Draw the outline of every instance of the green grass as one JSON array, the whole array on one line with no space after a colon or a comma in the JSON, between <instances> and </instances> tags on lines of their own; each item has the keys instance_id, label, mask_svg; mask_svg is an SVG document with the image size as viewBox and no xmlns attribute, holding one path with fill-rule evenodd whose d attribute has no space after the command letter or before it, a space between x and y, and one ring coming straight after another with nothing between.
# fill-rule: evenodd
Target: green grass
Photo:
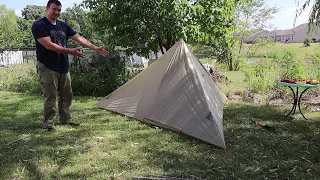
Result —
<instances>
[{"instance_id":1,"label":"green grass","mask_svg":"<svg viewBox=\"0 0 320 180\"><path fill-rule=\"evenodd\" d=\"M29 70L36 70L36 62L32 60L29 60L28 63L20 64L12 65L12 66L8 68L3 68L5 67L0 68L0 76L6 73L11 73L13 75L20 77L27 76Z\"/></svg>"},{"instance_id":2,"label":"green grass","mask_svg":"<svg viewBox=\"0 0 320 180\"><path fill-rule=\"evenodd\" d=\"M221 83L220 86L224 93L237 94L242 93L244 90L248 88L248 83L245 82L245 76L243 72L239 71L223 71L225 72L221 72L228 78L229 82L230 83Z\"/></svg>"},{"instance_id":3,"label":"green grass","mask_svg":"<svg viewBox=\"0 0 320 180\"><path fill-rule=\"evenodd\" d=\"M311 43L311 46L307 47L305 47L304 48L303 43L291 43L287 44L279 43L275 43L274 45L270 45L267 47L262 48L258 50L255 54L261 56L263 56L267 54L267 53L282 52L287 49L290 49L294 51L294 52L298 52L303 55L307 54L308 53L312 53L320 50L320 43ZM246 53L249 48L250 48L251 44L244 44L242 49L241 54ZM236 45L235 48L235 52L238 52L239 46L240 45Z\"/></svg>"},{"instance_id":4,"label":"green grass","mask_svg":"<svg viewBox=\"0 0 320 180\"><path fill-rule=\"evenodd\" d=\"M0 90L5 91L26 92L34 93L38 94L42 91L41 90L38 79L39 79L37 74L36 73L36 65L34 60L29 60L28 62L23 64L13 65L12 66L7 68L1 67L0 68Z\"/></svg>"},{"instance_id":5,"label":"green grass","mask_svg":"<svg viewBox=\"0 0 320 180\"><path fill-rule=\"evenodd\" d=\"M212 63L213 59L210 58L206 58L202 60L201 61L202 64L207 64L212 65Z\"/></svg>"},{"instance_id":6,"label":"green grass","mask_svg":"<svg viewBox=\"0 0 320 180\"><path fill-rule=\"evenodd\" d=\"M155 129L119 115L96 109L94 105L100 99L87 97L75 97L72 111L74 120L83 124L76 128L58 125L56 133L49 133L42 129L42 113L43 101L42 96L31 96L24 93L0 92L0 145L0 179L106 179L110 178L121 179L133 179L133 177L167 176L172 177L187 177L213 179L317 179L320 175L320 120L319 116L307 121L298 115L290 118L283 118L289 108L283 107L269 107L251 104L230 102L226 104L224 112L224 128L226 144L230 152L226 152L222 149L195 139L169 131L161 129ZM275 134L251 123L250 119L275 127L279 133Z\"/></svg>"}]
</instances>

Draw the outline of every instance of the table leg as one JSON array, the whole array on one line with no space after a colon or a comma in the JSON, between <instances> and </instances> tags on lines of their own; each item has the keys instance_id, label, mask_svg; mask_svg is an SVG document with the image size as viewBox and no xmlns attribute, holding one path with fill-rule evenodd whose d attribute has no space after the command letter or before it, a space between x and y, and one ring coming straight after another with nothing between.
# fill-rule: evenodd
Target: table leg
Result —
<instances>
[{"instance_id":1,"label":"table leg","mask_svg":"<svg viewBox=\"0 0 320 180\"><path fill-rule=\"evenodd\" d=\"M310 88L306 88L301 94L298 100L298 107L301 114L304 118L306 121L307 119L302 112L300 107L301 99L302 95Z\"/></svg>"},{"instance_id":2,"label":"table leg","mask_svg":"<svg viewBox=\"0 0 320 180\"><path fill-rule=\"evenodd\" d=\"M294 109L294 110L292 114L295 114L298 102L299 92L299 90L297 86L296 88L296 92L295 99L294 104L295 102Z\"/></svg>"},{"instance_id":3,"label":"table leg","mask_svg":"<svg viewBox=\"0 0 320 180\"><path fill-rule=\"evenodd\" d=\"M295 111L297 103L297 96L292 87L288 86L291 90L293 94L294 98L293 97L294 101L293 106L291 110L286 116L287 118L291 113L294 114L293 110L294 111Z\"/></svg>"}]
</instances>

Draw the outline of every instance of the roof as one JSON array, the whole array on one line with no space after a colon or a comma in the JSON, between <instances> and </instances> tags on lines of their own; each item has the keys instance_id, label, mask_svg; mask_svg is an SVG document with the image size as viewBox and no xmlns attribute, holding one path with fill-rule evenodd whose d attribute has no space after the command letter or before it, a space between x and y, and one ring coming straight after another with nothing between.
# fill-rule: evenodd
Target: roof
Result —
<instances>
[{"instance_id":1,"label":"roof","mask_svg":"<svg viewBox=\"0 0 320 180\"><path fill-rule=\"evenodd\" d=\"M274 30L270 32L274 33L278 33L282 31L283 30Z\"/></svg>"},{"instance_id":2,"label":"roof","mask_svg":"<svg viewBox=\"0 0 320 180\"><path fill-rule=\"evenodd\" d=\"M276 35L280 36L284 36L293 35L294 33L293 29L285 29L287 30L283 30L277 33Z\"/></svg>"},{"instance_id":3,"label":"roof","mask_svg":"<svg viewBox=\"0 0 320 180\"><path fill-rule=\"evenodd\" d=\"M308 23L304 23L306 24L302 24L294 28L293 29L294 32L304 32L308 31Z\"/></svg>"}]
</instances>

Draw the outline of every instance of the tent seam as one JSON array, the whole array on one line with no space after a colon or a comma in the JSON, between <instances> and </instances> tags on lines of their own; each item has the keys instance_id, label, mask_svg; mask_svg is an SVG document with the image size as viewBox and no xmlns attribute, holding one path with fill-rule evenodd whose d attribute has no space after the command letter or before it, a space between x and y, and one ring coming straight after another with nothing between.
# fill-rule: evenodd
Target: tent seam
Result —
<instances>
[{"instance_id":1,"label":"tent seam","mask_svg":"<svg viewBox=\"0 0 320 180\"><path fill-rule=\"evenodd\" d=\"M225 141L224 141L220 132L218 129L219 129L217 124L216 121L213 121L215 126L217 127L215 128L219 131L218 132L220 139L222 139L224 146L226 149ZM202 86L201 80L200 79L198 75L198 72L196 77L195 75L195 78L197 78L201 85ZM199 62L205 70L205 68L204 67L198 59L198 58L193 55L195 59L196 58L198 60L198 64ZM201 88L200 90L202 91L204 95L206 95L205 91ZM211 113L212 113L210 107L210 106L207 102L208 108L208 110L209 108ZM195 66L194 62L191 61L191 62L193 65L194 66ZM188 47L185 48L188 48L189 52L191 52Z\"/></svg>"},{"instance_id":2,"label":"tent seam","mask_svg":"<svg viewBox=\"0 0 320 180\"><path fill-rule=\"evenodd\" d=\"M176 49L176 50L173 57L172 57L168 67L167 67L166 71L161 80L160 83L159 87L158 87L156 92L150 104L150 106L152 106L157 95L161 87L162 87L163 81L165 78L167 74L173 63L173 61L176 57L178 52L178 49ZM151 109L150 107L149 110L147 114L147 117L149 117ZM179 46L179 50L181 50L181 43Z\"/></svg>"}]
</instances>

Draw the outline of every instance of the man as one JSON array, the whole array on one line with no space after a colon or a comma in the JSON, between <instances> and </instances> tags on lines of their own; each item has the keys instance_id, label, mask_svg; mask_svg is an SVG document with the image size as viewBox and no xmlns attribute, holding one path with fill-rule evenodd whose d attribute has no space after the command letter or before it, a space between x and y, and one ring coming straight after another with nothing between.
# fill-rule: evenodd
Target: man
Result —
<instances>
[{"instance_id":1,"label":"man","mask_svg":"<svg viewBox=\"0 0 320 180\"><path fill-rule=\"evenodd\" d=\"M69 37L81 45L89 48L104 56L108 56L108 52L102 47L97 47L78 34L67 24L58 20L57 20L61 13L62 3L58 0L49 0L46 7L46 16L39 20L34 22L32 28L32 32L36 43L37 65L37 70L39 74L43 92L45 97L44 106L44 128L50 131L55 131L53 120L55 113L56 100L58 97L58 103L59 119L62 125L80 126L80 124L71 121L70 110L72 99L71 79L69 72L69 63L68 54L79 57L85 57L85 54L81 53L79 48L67 48L67 41Z\"/></svg>"}]
</instances>

